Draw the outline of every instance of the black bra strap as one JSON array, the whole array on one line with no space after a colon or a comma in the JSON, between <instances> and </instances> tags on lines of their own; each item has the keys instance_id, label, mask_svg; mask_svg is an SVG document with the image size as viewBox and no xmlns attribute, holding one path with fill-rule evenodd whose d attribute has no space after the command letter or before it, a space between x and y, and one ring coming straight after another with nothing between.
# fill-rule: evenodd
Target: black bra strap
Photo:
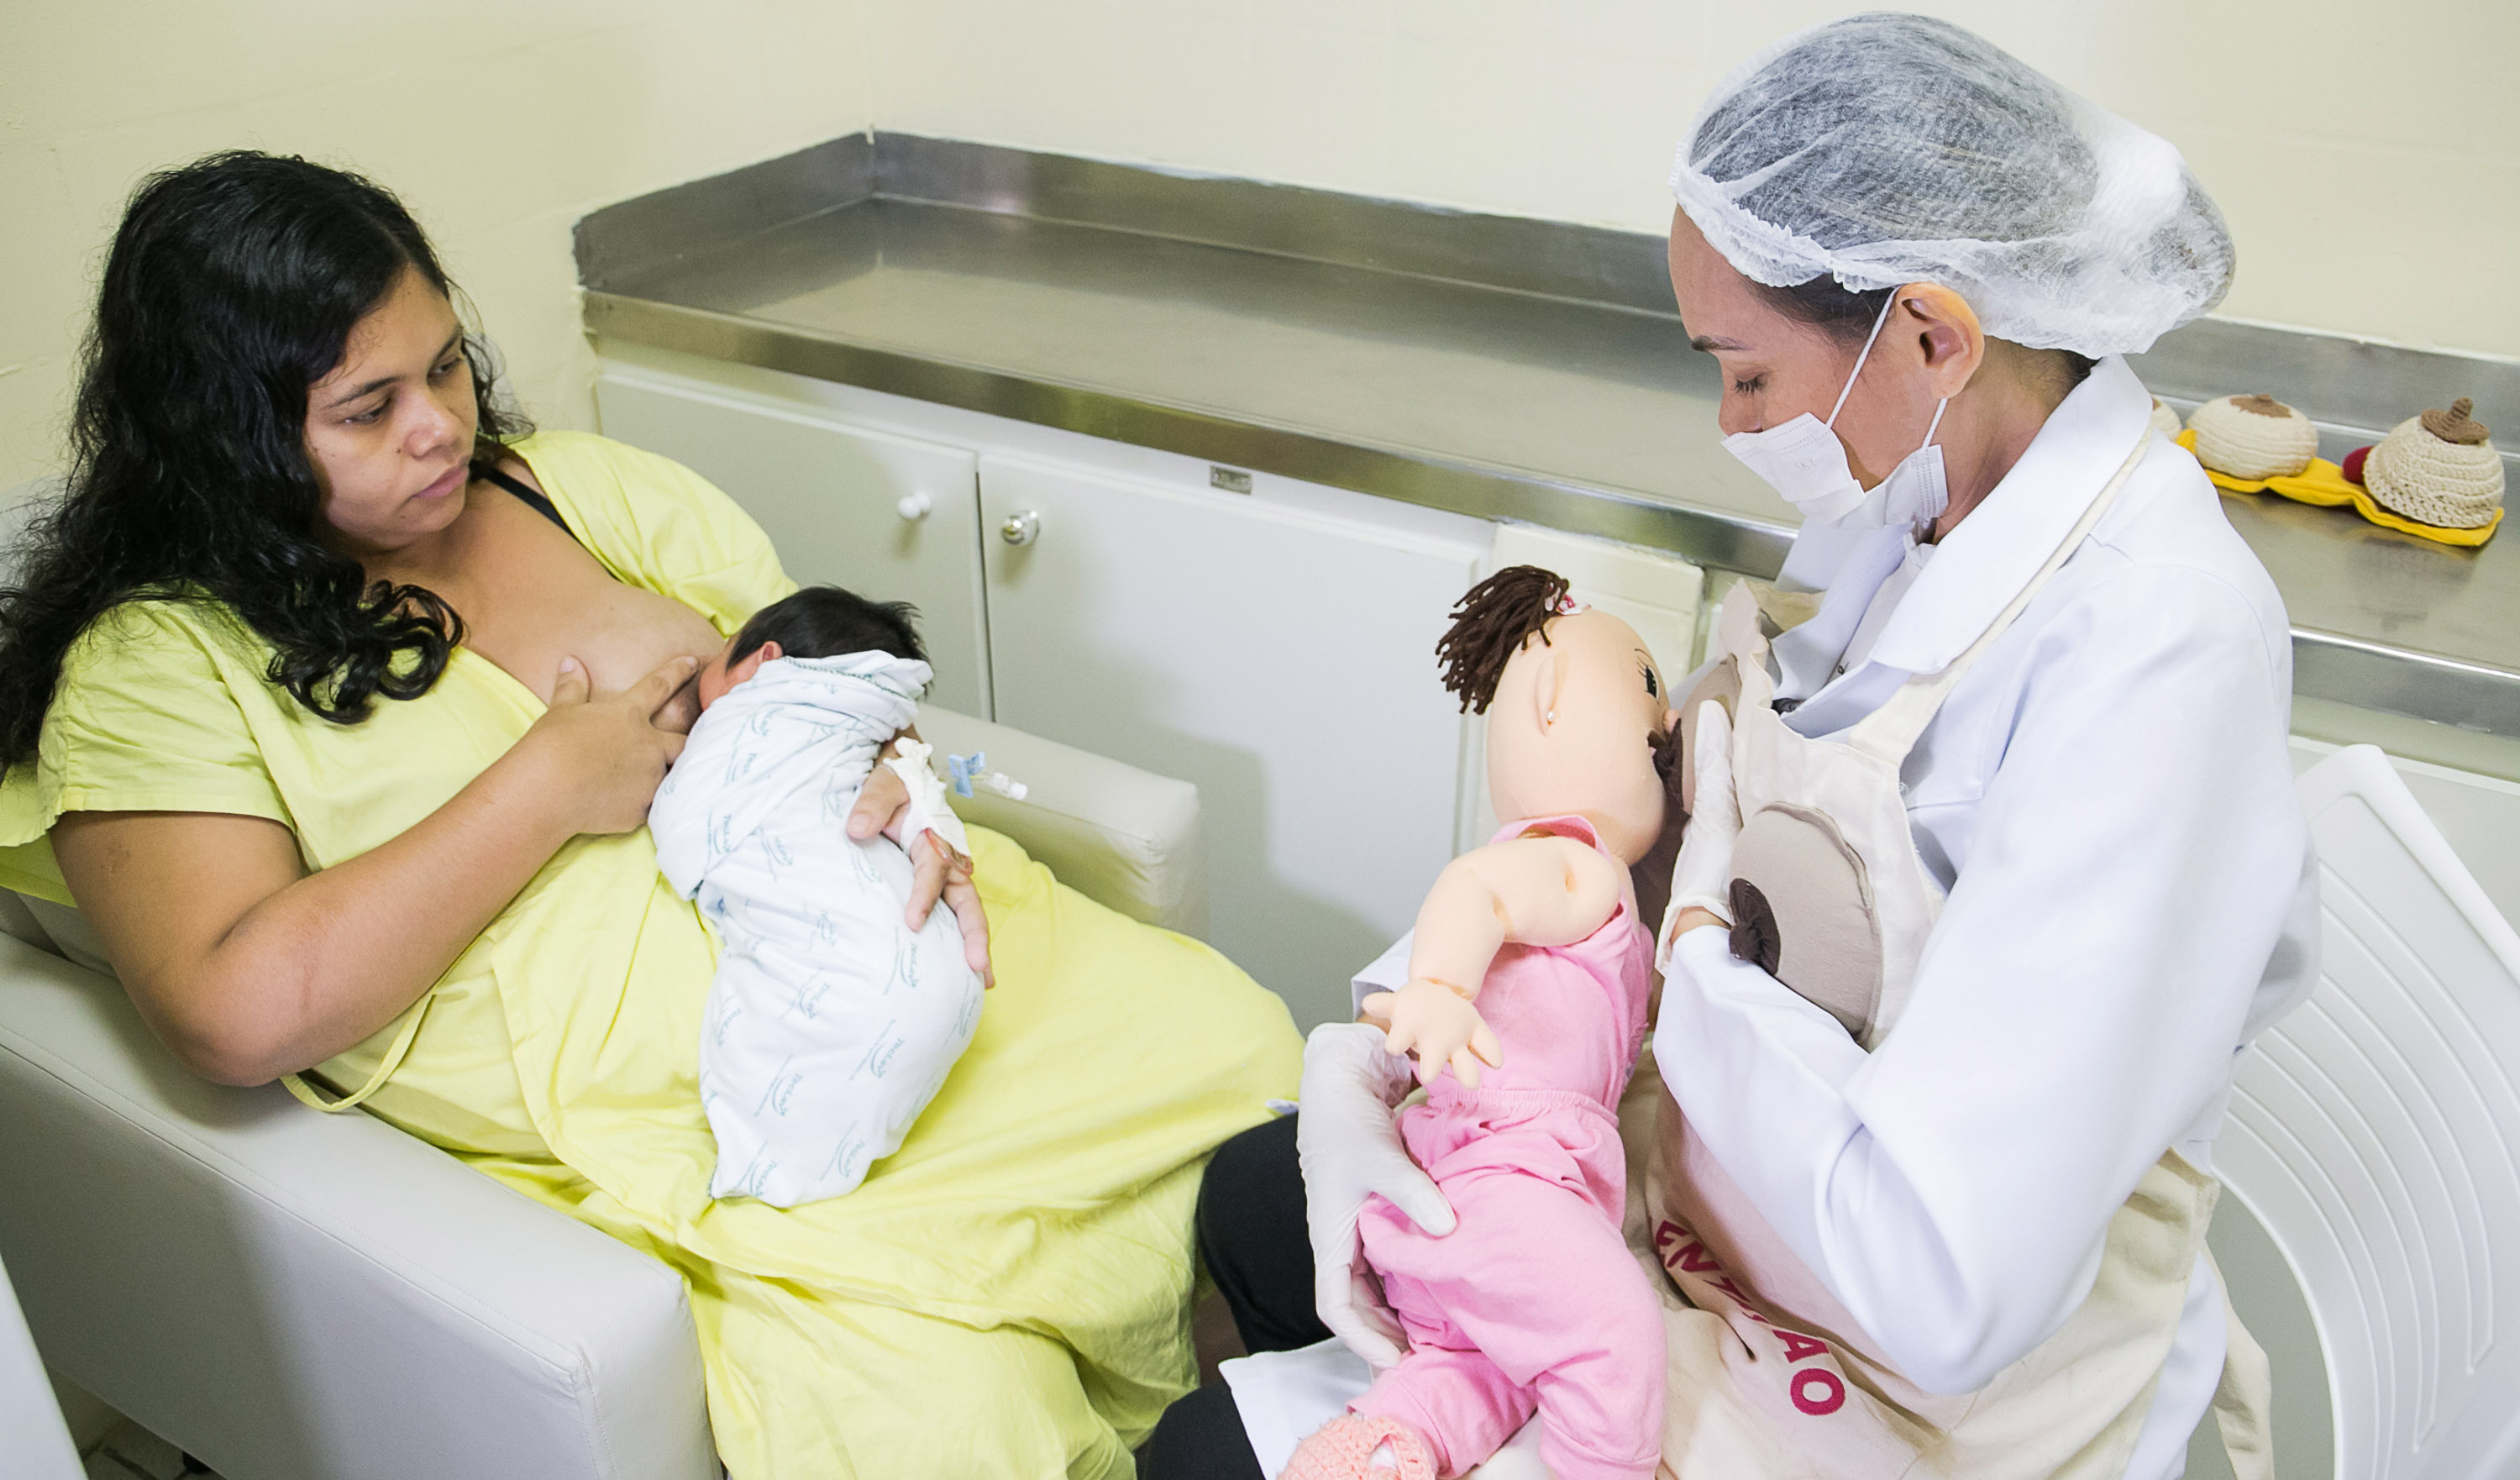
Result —
<instances>
[{"instance_id":1,"label":"black bra strap","mask_svg":"<svg viewBox=\"0 0 2520 1480\"><path fill-rule=\"evenodd\" d=\"M507 491L549 519L574 540L576 536L555 505L543 492L492 466L475 464L474 472Z\"/></svg>"}]
</instances>

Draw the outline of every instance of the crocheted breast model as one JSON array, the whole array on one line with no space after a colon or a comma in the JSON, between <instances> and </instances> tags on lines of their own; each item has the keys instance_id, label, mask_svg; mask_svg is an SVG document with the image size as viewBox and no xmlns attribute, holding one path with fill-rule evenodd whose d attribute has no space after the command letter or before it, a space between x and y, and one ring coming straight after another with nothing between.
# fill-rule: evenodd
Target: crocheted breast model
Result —
<instances>
[{"instance_id":1,"label":"crocheted breast model","mask_svg":"<svg viewBox=\"0 0 2520 1480\"><path fill-rule=\"evenodd\" d=\"M2265 394L2219 397L2201 404L2189 420L2187 427L2195 433L2194 454L2206 468L2240 480L2298 475L2308 469L2318 448L2316 427L2303 413Z\"/></svg>"},{"instance_id":2,"label":"crocheted breast model","mask_svg":"<svg viewBox=\"0 0 2520 1480\"><path fill-rule=\"evenodd\" d=\"M2362 467L2364 486L2376 502L2410 520L2452 528L2472 528L2488 523L2502 504L2506 478L2500 456L2490 440L2490 428L2472 418L2473 399L2461 397L2448 410L2428 410L2396 426L2369 453Z\"/></svg>"},{"instance_id":3,"label":"crocheted breast model","mask_svg":"<svg viewBox=\"0 0 2520 1480\"><path fill-rule=\"evenodd\" d=\"M2149 417L2152 427L2165 437L2176 438L2182 427L2176 412L2155 396L2151 402Z\"/></svg>"}]
</instances>

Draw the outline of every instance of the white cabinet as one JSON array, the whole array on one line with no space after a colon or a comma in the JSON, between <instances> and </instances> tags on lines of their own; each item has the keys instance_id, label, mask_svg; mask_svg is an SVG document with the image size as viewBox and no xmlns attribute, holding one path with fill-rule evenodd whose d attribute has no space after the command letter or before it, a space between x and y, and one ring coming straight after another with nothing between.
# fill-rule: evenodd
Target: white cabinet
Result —
<instances>
[{"instance_id":1,"label":"white cabinet","mask_svg":"<svg viewBox=\"0 0 2520 1480\"><path fill-rule=\"evenodd\" d=\"M1456 808L1467 724L1439 683L1434 651L1452 605L1476 575L1486 540L1382 529L1197 486L1171 486L1072 466L987 456L981 464L994 688L999 721L1199 785L1207 832L1212 943L1287 1000L1302 1024L1349 1013L1347 978L1411 923L1425 891L1454 851ZM1008 543L1001 526L1028 517L1025 543Z\"/></svg>"},{"instance_id":2,"label":"white cabinet","mask_svg":"<svg viewBox=\"0 0 2520 1480\"><path fill-rule=\"evenodd\" d=\"M788 574L801 583L835 583L872 599L910 601L920 609L922 633L936 674L930 697L947 708L990 718L986 600L982 585L975 456L971 451L848 426L811 414L640 372L610 368L597 381L598 404L605 434L685 464L731 494L767 531Z\"/></svg>"}]
</instances>

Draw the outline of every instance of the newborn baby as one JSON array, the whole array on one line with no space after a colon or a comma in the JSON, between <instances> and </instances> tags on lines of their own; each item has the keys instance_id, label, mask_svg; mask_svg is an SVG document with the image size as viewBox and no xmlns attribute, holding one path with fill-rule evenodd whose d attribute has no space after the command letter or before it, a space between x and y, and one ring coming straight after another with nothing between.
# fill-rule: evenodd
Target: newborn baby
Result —
<instances>
[{"instance_id":1,"label":"newborn baby","mask_svg":"<svg viewBox=\"0 0 2520 1480\"><path fill-rule=\"evenodd\" d=\"M910 725L930 675L906 604L875 604L834 587L807 588L757 612L696 678L701 712L649 813L661 873L713 922L721 944L698 1054L701 1099L719 1147L712 1195L752 1197L783 1207L846 1193L899 1144L973 1037L984 984L968 964L953 914L940 903L916 932L904 924L914 878L911 856L887 835L853 842L844 824L885 742ZM908 784L912 800L900 836L968 854L968 842L919 741L905 738L887 764Z\"/></svg>"}]
</instances>

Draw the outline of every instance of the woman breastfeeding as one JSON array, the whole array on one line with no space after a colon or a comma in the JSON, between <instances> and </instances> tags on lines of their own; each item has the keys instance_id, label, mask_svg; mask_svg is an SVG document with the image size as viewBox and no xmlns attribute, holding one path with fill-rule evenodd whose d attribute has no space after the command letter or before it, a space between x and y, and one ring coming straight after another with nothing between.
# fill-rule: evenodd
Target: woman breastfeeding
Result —
<instances>
[{"instance_id":1,"label":"woman breastfeeding","mask_svg":"<svg viewBox=\"0 0 2520 1480\"><path fill-rule=\"evenodd\" d=\"M150 1025L188 1066L231 1085L285 1079L311 1103L367 1110L672 1265L686 1279L700 1331L713 1431L732 1475L1126 1474L1130 1449L1192 1377L1181 1316L1193 1280L1191 1209L1204 1154L1292 1087L1296 1043L1282 1006L1201 946L1118 919L1059 887L1008 841L974 829L971 861L928 860L912 922L945 898L975 964L998 978L975 1042L902 1148L850 1195L790 1210L707 1195L714 1149L697 1089L697 1045L714 947L697 913L661 880L642 820L691 720L686 680L751 611L792 590L763 533L718 490L672 463L586 433L530 433L503 405L428 242L393 197L363 179L295 159L231 153L151 178L133 198L108 259L75 412L68 490L30 533L21 586L0 596L0 845L40 873L42 842ZM869 837L906 797L882 771L847 826Z\"/></svg>"}]
</instances>

